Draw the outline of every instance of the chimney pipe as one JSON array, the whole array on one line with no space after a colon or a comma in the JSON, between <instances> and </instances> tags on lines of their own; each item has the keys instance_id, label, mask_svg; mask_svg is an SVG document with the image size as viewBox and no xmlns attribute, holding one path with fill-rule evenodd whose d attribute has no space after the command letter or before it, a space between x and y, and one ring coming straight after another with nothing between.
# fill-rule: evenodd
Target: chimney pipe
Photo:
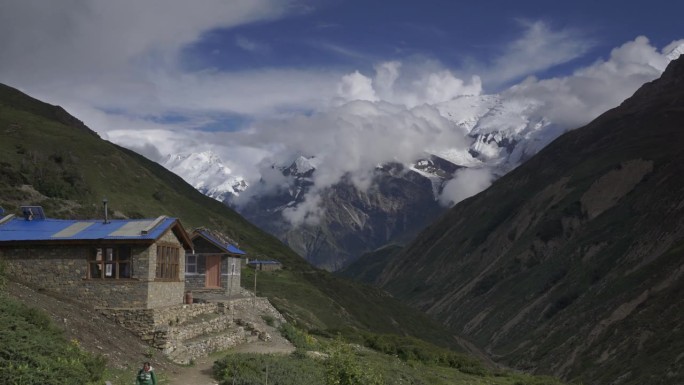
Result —
<instances>
[{"instance_id":1,"label":"chimney pipe","mask_svg":"<svg viewBox=\"0 0 684 385\"><path fill-rule=\"evenodd\" d=\"M103 202L104 210L104 222L105 224L109 223L108 218L108 201L106 197L101 201Z\"/></svg>"}]
</instances>

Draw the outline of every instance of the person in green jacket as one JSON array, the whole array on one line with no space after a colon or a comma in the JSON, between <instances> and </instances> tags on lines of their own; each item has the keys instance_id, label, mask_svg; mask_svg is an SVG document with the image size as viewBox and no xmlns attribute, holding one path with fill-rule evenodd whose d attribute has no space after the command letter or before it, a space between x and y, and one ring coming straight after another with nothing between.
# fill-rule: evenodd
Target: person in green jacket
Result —
<instances>
[{"instance_id":1,"label":"person in green jacket","mask_svg":"<svg viewBox=\"0 0 684 385\"><path fill-rule=\"evenodd\" d=\"M156 377L154 371L149 362L144 362L143 367L139 371L136 378L136 385L157 385Z\"/></svg>"}]
</instances>

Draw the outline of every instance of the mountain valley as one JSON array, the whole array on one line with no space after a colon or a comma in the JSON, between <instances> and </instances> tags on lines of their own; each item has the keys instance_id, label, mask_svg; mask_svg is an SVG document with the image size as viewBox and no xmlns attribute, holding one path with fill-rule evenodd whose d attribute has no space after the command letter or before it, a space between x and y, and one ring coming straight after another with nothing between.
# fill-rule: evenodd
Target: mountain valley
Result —
<instances>
[{"instance_id":1,"label":"mountain valley","mask_svg":"<svg viewBox=\"0 0 684 385\"><path fill-rule=\"evenodd\" d=\"M432 315L504 363L516 367L597 384L675 384L684 381L682 354L684 267L684 186L682 177L684 160L684 57L672 62L659 80L648 83L618 107L603 114L585 127L566 133L521 166L495 182L489 189L460 203L426 229L404 249L395 251L375 278L376 284Z\"/></svg>"}]
</instances>

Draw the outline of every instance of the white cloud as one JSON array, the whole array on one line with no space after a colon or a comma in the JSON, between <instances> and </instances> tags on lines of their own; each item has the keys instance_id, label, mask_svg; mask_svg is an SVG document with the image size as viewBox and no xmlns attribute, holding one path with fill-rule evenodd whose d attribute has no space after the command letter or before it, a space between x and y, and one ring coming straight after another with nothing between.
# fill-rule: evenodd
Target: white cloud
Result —
<instances>
[{"instance_id":1,"label":"white cloud","mask_svg":"<svg viewBox=\"0 0 684 385\"><path fill-rule=\"evenodd\" d=\"M580 127L610 108L616 107L625 99L633 94L641 85L658 77L666 67L668 59L649 43L646 37L639 37L612 50L608 60L600 60L587 67L576 70L571 76L547 79L530 78L502 93L503 97L509 100L531 99L538 102L535 113L539 116L544 116L556 125L569 129Z\"/></svg>"},{"instance_id":2,"label":"white cloud","mask_svg":"<svg viewBox=\"0 0 684 385\"><path fill-rule=\"evenodd\" d=\"M484 65L484 70L479 71L488 86L495 87L550 68L560 64L568 62L585 54L595 44L592 40L585 37L577 30L568 29L554 30L547 23L540 21L533 22L519 21L525 29L523 36L507 45L499 56L489 65Z\"/></svg>"},{"instance_id":3,"label":"white cloud","mask_svg":"<svg viewBox=\"0 0 684 385\"><path fill-rule=\"evenodd\" d=\"M206 0L200 5L182 0L117 1L97 0L65 0L57 3L34 0L5 0L0 13L0 82L15 86L42 100L61 105L107 139L138 150L154 159L172 153L210 150L220 155L227 166L254 182L262 177L264 184L252 183L254 193L288 187L288 181L270 167L272 163L286 163L301 155L314 156L319 170L314 176L314 188L302 206L290 208L285 215L294 222L314 220L320 214L318 193L345 177L361 188L368 187L377 164L389 161L411 163L426 149L466 151L471 142L460 127L440 114L437 105L463 95L481 96L484 84L490 87L509 83L584 55L594 42L572 29L556 29L543 22L523 22L523 35L502 48L494 60L479 62L478 68L452 68L429 58L415 57L376 63L374 73L327 68L266 68L228 72L212 69L189 72L182 63L184 50L210 31L280 18L293 12L295 0ZM561 131L582 125L607 109L616 106L645 82L655 79L667 65L667 53L682 42L672 44L660 52L642 37L614 49L609 57L565 77L546 79L528 78L498 95L502 105L525 109L526 117L508 120L540 146ZM491 183L491 176L486 168L460 175L446 187L443 203L453 202ZM225 116L246 117L250 125L240 132L205 132L197 129ZM331 43L309 42L316 47L361 61L371 61L365 53ZM268 52L268 45L239 35L233 43L250 52ZM484 120L478 128L500 127L501 120ZM553 123L542 134L535 126L543 118ZM183 117L180 121L164 121L169 113Z\"/></svg>"},{"instance_id":4,"label":"white cloud","mask_svg":"<svg viewBox=\"0 0 684 385\"><path fill-rule=\"evenodd\" d=\"M476 78L467 84L448 71L431 65L428 72L410 68L404 73L405 65L397 61L378 64L373 78L357 72L341 76L337 86L331 86L329 100L347 100L343 103L316 102L317 113L309 114L292 114L270 119L258 119L245 131L224 133L194 132L191 137L181 126L166 134L155 131L155 127L133 134L126 130L109 133L118 142L140 143L146 140L164 144L160 152L169 151L169 145L186 148L189 143L198 150L210 147L223 158L227 165L249 179L253 187L241 196L241 202L252 196L290 188L291 181L270 166L274 164L288 164L299 155L314 156L318 171L314 175L314 185L302 204L288 208L283 214L292 224L315 223L322 214L320 193L346 177L360 189L369 187L376 166L387 161L409 163L422 156L425 149L433 151L458 150L466 152L471 142L461 129L441 115L436 107L441 101L464 95L477 95L482 91ZM541 80L531 77L498 95L501 105L499 110L515 114L511 116L492 113L480 120L478 129L485 130L489 124L492 130L520 127L519 134L531 141L520 152L534 153L564 130L580 126L630 96L640 85L657 77L668 62L645 38L638 38L613 50L610 57L578 70L571 76ZM439 199L441 204L449 206L488 187L493 179L492 166L484 166L477 169L462 170L448 183ZM196 96L203 106L189 106L188 111L201 108L220 110L222 93L216 87L216 100L211 101L209 96ZM210 96L212 87L189 86L184 82L179 88L203 90ZM262 111L267 107L255 105L242 110ZM538 122L544 119L552 123L541 130ZM271 79L277 83L277 70ZM283 82L283 96L288 88ZM249 80L243 84L249 90Z\"/></svg>"},{"instance_id":5,"label":"white cloud","mask_svg":"<svg viewBox=\"0 0 684 385\"><path fill-rule=\"evenodd\" d=\"M4 3L0 18L0 45L3 55L0 65L0 81L19 88L51 103L68 104L85 104L105 110L117 110L130 115L152 115L180 109L212 108L249 114L263 107L271 111L281 107L308 105L316 98L309 93L324 82L324 74L293 70L222 74L214 71L187 73L182 68L182 49L199 40L205 32L219 28L229 28L257 21L282 17L292 10L291 1L271 0L203 1L202 6L182 0L160 0L144 1L68 0L60 3L31 0L11 0ZM293 87L299 81L309 86ZM327 86L334 87L334 80Z\"/></svg>"},{"instance_id":6,"label":"white cloud","mask_svg":"<svg viewBox=\"0 0 684 385\"><path fill-rule=\"evenodd\" d=\"M362 75L357 71L351 74L343 76L337 87L337 94L345 101L359 100L374 101L378 100L372 85L372 80Z\"/></svg>"},{"instance_id":7,"label":"white cloud","mask_svg":"<svg viewBox=\"0 0 684 385\"><path fill-rule=\"evenodd\" d=\"M314 194L309 194L302 203L296 206L289 207L283 210L283 214L284 218L294 225L299 225L303 224L308 225L314 225L318 224L324 212L324 211L320 204L321 203L321 199L320 195Z\"/></svg>"},{"instance_id":8,"label":"white cloud","mask_svg":"<svg viewBox=\"0 0 684 385\"><path fill-rule=\"evenodd\" d=\"M486 168L468 168L457 170L453 179L448 182L444 187L443 192L439 198L441 204L445 206L452 206L457 203L480 192L489 187L494 179L490 169Z\"/></svg>"},{"instance_id":9,"label":"white cloud","mask_svg":"<svg viewBox=\"0 0 684 385\"><path fill-rule=\"evenodd\" d=\"M249 52L261 54L269 53L270 48L267 44L259 42L255 40L242 36L237 36L235 39L235 44L242 49Z\"/></svg>"},{"instance_id":10,"label":"white cloud","mask_svg":"<svg viewBox=\"0 0 684 385\"><path fill-rule=\"evenodd\" d=\"M10 71L13 79L27 80L36 76L43 81L59 76L67 76L71 82L75 78L83 81L95 74L101 76L113 71L112 76L133 77L130 72L137 73L140 68L158 67L176 59L177 52L188 44L197 40L203 32L215 28L227 28L255 21L281 17L288 9L288 2L272 0L240 0L228 2L217 0L203 1L202 6L182 0L118 1L96 0L92 1L72 0L57 3L34 0L11 0L3 4L3 11L0 15L0 45L3 49L3 58L0 69L4 76Z\"/></svg>"},{"instance_id":11,"label":"white cloud","mask_svg":"<svg viewBox=\"0 0 684 385\"><path fill-rule=\"evenodd\" d=\"M434 104L447 101L461 95L479 95L482 91L480 76L474 75L467 81L457 77L451 70L444 68L441 64L431 61L411 61L407 63L395 61L381 63L375 66L375 75L372 81L373 90L380 100L402 105L411 108L423 104Z\"/></svg>"}]
</instances>

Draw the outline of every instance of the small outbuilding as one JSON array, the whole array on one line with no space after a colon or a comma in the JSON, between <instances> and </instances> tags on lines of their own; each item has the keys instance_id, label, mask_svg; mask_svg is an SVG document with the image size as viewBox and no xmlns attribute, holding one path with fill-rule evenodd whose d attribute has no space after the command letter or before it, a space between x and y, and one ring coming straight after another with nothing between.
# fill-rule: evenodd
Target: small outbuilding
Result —
<instances>
[{"instance_id":1,"label":"small outbuilding","mask_svg":"<svg viewBox=\"0 0 684 385\"><path fill-rule=\"evenodd\" d=\"M185 262L186 251L192 251L192 242L178 219L162 216L155 219L71 220L45 218L42 208L36 206L22 207L23 217L6 216L0 220L0 259L5 263L7 272L13 279L38 289L42 289L75 301L79 301L97 307L112 308L151 309L182 304L185 290Z\"/></svg>"},{"instance_id":2,"label":"small outbuilding","mask_svg":"<svg viewBox=\"0 0 684 385\"><path fill-rule=\"evenodd\" d=\"M240 292L241 266L241 258L247 254L238 248L234 241L222 233L204 228L199 228L194 230L190 236L194 246L194 253L187 255L185 268L186 272L185 280L186 284L186 290L213 290L223 292L229 296Z\"/></svg>"},{"instance_id":3,"label":"small outbuilding","mask_svg":"<svg viewBox=\"0 0 684 385\"><path fill-rule=\"evenodd\" d=\"M247 265L252 268L256 270L265 271L272 271L282 269L282 265L279 261L275 260L252 260L248 261Z\"/></svg>"}]
</instances>

